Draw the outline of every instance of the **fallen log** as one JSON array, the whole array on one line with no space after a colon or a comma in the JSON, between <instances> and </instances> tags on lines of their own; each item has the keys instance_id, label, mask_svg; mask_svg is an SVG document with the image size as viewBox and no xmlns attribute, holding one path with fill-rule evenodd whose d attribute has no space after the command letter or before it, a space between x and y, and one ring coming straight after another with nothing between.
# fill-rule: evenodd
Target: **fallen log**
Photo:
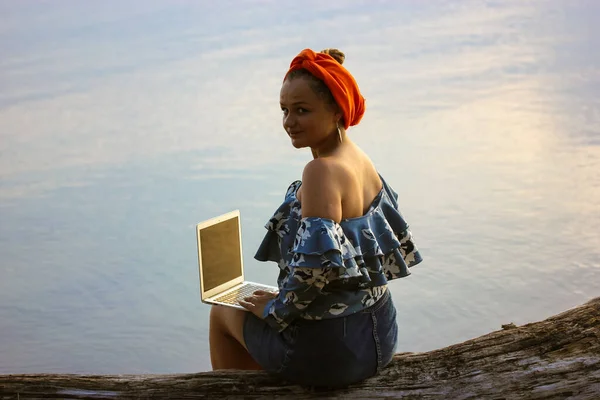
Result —
<instances>
[{"instance_id":1,"label":"fallen log","mask_svg":"<svg viewBox=\"0 0 600 400\"><path fill-rule=\"evenodd\" d=\"M331 390L303 387L284 382L265 373L237 371L163 375L25 375L0 375L0 399L58 398L65 399L166 398L190 399L265 398L303 399L326 398L370 399L381 398L440 399L522 398L533 399L600 399L600 297L585 304L542 321L518 327L512 324L503 325L501 330L465 342L429 352L397 354L391 364L380 375L342 390Z\"/></svg>"}]
</instances>

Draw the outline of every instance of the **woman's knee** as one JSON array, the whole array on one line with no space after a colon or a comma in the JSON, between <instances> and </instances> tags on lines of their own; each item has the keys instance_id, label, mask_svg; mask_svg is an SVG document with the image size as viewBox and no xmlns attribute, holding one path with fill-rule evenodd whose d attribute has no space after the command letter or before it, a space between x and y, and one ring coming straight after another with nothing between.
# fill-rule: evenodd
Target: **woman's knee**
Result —
<instances>
[{"instance_id":1,"label":"woman's knee","mask_svg":"<svg viewBox=\"0 0 600 400\"><path fill-rule=\"evenodd\" d=\"M234 338L241 343L244 344L243 335L243 329L245 318L248 312L234 308L214 305L211 307L210 318L210 323L211 329L217 329L223 333Z\"/></svg>"},{"instance_id":2,"label":"woman's knee","mask_svg":"<svg viewBox=\"0 0 600 400\"><path fill-rule=\"evenodd\" d=\"M212 305L211 307L209 321L211 329L218 328L222 328L225 326L224 321L224 312L225 307L220 306L216 305Z\"/></svg>"}]
</instances>

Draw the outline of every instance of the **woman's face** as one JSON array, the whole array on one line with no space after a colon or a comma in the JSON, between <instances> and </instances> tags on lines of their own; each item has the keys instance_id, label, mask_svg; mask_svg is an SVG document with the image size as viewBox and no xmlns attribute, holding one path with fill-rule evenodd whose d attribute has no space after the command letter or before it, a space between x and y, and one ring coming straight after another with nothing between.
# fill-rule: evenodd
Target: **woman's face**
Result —
<instances>
[{"instance_id":1,"label":"woman's face","mask_svg":"<svg viewBox=\"0 0 600 400\"><path fill-rule=\"evenodd\" d=\"M283 126L292 141L292 145L297 148L309 147L313 148L317 148L321 145L333 134L337 135L337 121L340 117L311 87L308 80L302 76L294 79L285 81L282 86L280 94L280 103L283 114Z\"/></svg>"}]
</instances>

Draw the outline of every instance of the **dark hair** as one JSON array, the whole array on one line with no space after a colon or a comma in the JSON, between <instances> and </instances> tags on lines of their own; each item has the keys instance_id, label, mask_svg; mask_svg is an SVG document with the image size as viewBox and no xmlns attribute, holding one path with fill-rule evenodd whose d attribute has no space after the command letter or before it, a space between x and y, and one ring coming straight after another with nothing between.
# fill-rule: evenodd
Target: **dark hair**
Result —
<instances>
[{"instance_id":1,"label":"dark hair","mask_svg":"<svg viewBox=\"0 0 600 400\"><path fill-rule=\"evenodd\" d=\"M322 98L326 103L334 109L338 109L339 107L327 85L321 80L317 78L305 69L298 69L289 73L286 80L291 80L302 77L308 80L310 86L316 94ZM341 66L345 59L344 53L337 49L325 49L320 52L321 53L327 54L334 58ZM341 120L342 124L345 121Z\"/></svg>"}]
</instances>

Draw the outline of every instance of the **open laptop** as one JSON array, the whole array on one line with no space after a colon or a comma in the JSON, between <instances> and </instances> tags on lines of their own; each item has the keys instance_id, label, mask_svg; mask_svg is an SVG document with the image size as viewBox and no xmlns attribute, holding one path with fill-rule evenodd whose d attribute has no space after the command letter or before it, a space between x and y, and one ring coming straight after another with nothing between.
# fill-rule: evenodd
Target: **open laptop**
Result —
<instances>
[{"instance_id":1,"label":"open laptop","mask_svg":"<svg viewBox=\"0 0 600 400\"><path fill-rule=\"evenodd\" d=\"M204 303L223 305L245 310L238 301L253 294L257 290L277 292L277 287L244 281L244 274L242 256L240 210L236 210L200 223L196 225L201 298Z\"/></svg>"}]
</instances>

